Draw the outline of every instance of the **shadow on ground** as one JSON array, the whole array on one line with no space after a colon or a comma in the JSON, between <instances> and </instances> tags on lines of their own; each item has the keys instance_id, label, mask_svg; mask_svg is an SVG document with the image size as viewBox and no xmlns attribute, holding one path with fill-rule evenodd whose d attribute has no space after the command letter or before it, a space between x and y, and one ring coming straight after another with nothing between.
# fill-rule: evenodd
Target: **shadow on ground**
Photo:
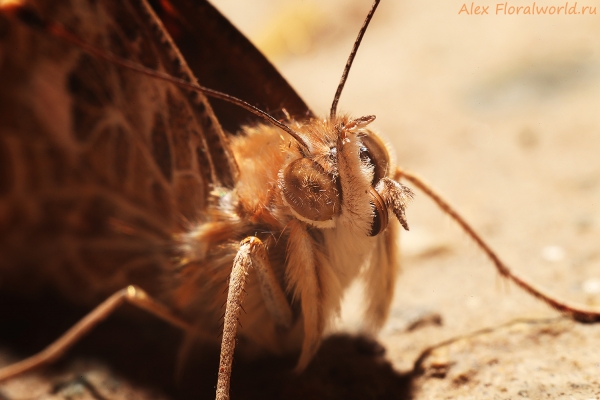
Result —
<instances>
[{"instance_id":1,"label":"shadow on ground","mask_svg":"<svg viewBox=\"0 0 600 400\"><path fill-rule=\"evenodd\" d=\"M52 366L0 384L0 399L40 398L50 395L59 398L117 399L124 398L185 399L214 398L218 360L217 351L195 351L189 359L183 372L177 378L176 367L181 334L173 328L151 318L139 317L139 311L124 310L124 314L109 318L72 349L67 356ZM384 347L374 340L359 336L337 335L327 339L306 371L298 376L292 373L295 360L267 358L253 361L235 360L232 382L232 399L410 399L412 376L398 374L386 358ZM85 311L75 308L53 298L39 298L28 301L2 296L0 300L0 313L3 317L0 327L0 362L4 365L39 351L84 315Z\"/></svg>"}]
</instances>

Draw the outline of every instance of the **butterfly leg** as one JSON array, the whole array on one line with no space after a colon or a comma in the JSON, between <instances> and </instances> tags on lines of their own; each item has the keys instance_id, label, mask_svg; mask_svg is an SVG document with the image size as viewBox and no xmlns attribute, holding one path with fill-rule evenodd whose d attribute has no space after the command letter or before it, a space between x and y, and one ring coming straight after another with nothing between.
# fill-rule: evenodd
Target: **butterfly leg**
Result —
<instances>
[{"instance_id":1,"label":"butterfly leg","mask_svg":"<svg viewBox=\"0 0 600 400\"><path fill-rule=\"evenodd\" d=\"M257 237L248 237L241 242L239 250L234 260L233 267L230 278L224 321L216 396L217 400L229 399L230 382L237 327L242 302L245 295L244 287L250 268L255 270L259 280L261 292L267 308L277 324L283 327L290 327L292 322L292 312L281 286L277 280L268 260L266 247Z\"/></svg>"},{"instance_id":2,"label":"butterfly leg","mask_svg":"<svg viewBox=\"0 0 600 400\"><path fill-rule=\"evenodd\" d=\"M327 294L336 290L326 284L333 279L327 279L327 274L332 268L327 264L327 259L317 249L304 224L297 220L288 223L289 232L287 274L290 286L294 291L294 295L299 299L304 325L304 335L301 353L295 368L296 373L302 372L310 362L320 346L325 325L324 310L325 306L328 302Z\"/></svg>"},{"instance_id":3,"label":"butterfly leg","mask_svg":"<svg viewBox=\"0 0 600 400\"><path fill-rule=\"evenodd\" d=\"M584 305L569 302L558 299L508 267L467 221L437 193L417 175L398 168L394 176L394 180L405 179L415 185L434 201L439 208L453 219L487 256L495 266L500 275L512 281L524 290L547 304L558 311L580 322L600 322L600 310L590 308Z\"/></svg>"},{"instance_id":4,"label":"butterfly leg","mask_svg":"<svg viewBox=\"0 0 600 400\"><path fill-rule=\"evenodd\" d=\"M170 312L168 308L152 299L145 291L135 286L129 286L112 295L77 323L58 339L40 352L30 357L16 363L0 369L0 382L51 363L55 361L99 323L109 316L124 303L128 303L140 308L175 326L184 330L191 331L194 327Z\"/></svg>"}]
</instances>

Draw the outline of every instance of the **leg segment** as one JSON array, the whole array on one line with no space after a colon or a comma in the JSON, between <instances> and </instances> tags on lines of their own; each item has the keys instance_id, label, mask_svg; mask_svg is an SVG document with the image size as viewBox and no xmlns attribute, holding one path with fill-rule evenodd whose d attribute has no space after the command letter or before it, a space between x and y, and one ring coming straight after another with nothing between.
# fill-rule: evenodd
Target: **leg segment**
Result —
<instances>
[{"instance_id":1,"label":"leg segment","mask_svg":"<svg viewBox=\"0 0 600 400\"><path fill-rule=\"evenodd\" d=\"M267 256L266 248L256 237L254 240L260 242L253 249L250 255L252 258L252 265L257 274L259 280L262 297L270 314L278 325L284 328L290 328L292 324L292 311L284 292L274 273Z\"/></svg>"},{"instance_id":2,"label":"leg segment","mask_svg":"<svg viewBox=\"0 0 600 400\"><path fill-rule=\"evenodd\" d=\"M189 331L193 329L190 324L171 313L169 309L152 299L148 294L138 287L134 286L129 286L114 294L98 306L70 329L62 336L42 351L28 358L4 368L0 369L0 382L56 361L61 356L99 323L109 316L124 303L129 303L147 311L152 314L179 328Z\"/></svg>"},{"instance_id":3,"label":"leg segment","mask_svg":"<svg viewBox=\"0 0 600 400\"><path fill-rule=\"evenodd\" d=\"M269 263L265 246L257 237L248 237L241 242L239 250L234 260L233 267L230 278L224 321L216 396L216 400L224 400L229 399L230 381L238 321L242 301L245 296L244 288L250 268L255 269L259 279L261 292L267 308L277 323L284 327L290 327L292 320L292 312L284 293Z\"/></svg>"},{"instance_id":4,"label":"leg segment","mask_svg":"<svg viewBox=\"0 0 600 400\"><path fill-rule=\"evenodd\" d=\"M327 303L326 294L336 290L325 286L331 279L323 278L329 268L324 267L324 257L320 257L312 240L303 224L297 220L289 222L288 226L290 233L288 244L287 278L290 286L294 291L295 298L299 299L304 323L304 335L301 353L294 371L299 372L305 369L317 351L321 342L325 325L324 308Z\"/></svg>"},{"instance_id":5,"label":"leg segment","mask_svg":"<svg viewBox=\"0 0 600 400\"><path fill-rule=\"evenodd\" d=\"M476 231L438 194L419 177L416 175L403 170L397 169L394 179L396 180L404 178L414 184L435 202L442 211L449 215L476 243L479 247L489 258L493 263L500 274L517 284L521 288L535 297L543 301L556 310L569 316L575 320L583 322L600 322L600 310L586 307L582 305L560 300L551 294L529 281L512 270L506 265Z\"/></svg>"}]
</instances>

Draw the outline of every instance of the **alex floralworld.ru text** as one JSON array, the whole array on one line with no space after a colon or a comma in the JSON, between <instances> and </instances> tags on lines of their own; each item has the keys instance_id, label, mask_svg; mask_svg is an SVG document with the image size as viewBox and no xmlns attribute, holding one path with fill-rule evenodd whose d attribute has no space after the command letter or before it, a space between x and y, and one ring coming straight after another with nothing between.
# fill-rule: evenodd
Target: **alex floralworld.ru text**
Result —
<instances>
[{"instance_id":1,"label":"alex floralworld.ru text","mask_svg":"<svg viewBox=\"0 0 600 400\"><path fill-rule=\"evenodd\" d=\"M572 3L566 2L560 5L550 5L544 4L540 5L533 1L530 5L524 5L514 6L507 2L490 5L479 5L474 2L469 3L463 3L460 8L458 14L461 15L547 15L593 15L597 14L597 7L585 6L581 6L576 2Z\"/></svg>"}]
</instances>

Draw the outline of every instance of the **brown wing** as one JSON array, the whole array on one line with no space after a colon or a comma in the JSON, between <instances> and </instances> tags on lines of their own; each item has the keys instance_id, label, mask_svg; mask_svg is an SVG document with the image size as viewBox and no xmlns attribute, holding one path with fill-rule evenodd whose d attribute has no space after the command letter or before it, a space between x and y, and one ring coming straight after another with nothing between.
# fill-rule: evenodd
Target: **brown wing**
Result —
<instances>
[{"instance_id":1,"label":"brown wing","mask_svg":"<svg viewBox=\"0 0 600 400\"><path fill-rule=\"evenodd\" d=\"M296 118L301 120L313 116L312 112L291 86L257 48L209 3L203 0L156 0L151 3L165 24L195 75L199 78L202 85L237 97L250 103L280 119L285 118L283 109ZM257 121L257 117L238 107L221 101L212 101L213 109L225 130L234 133L243 125Z\"/></svg>"},{"instance_id":2,"label":"brown wing","mask_svg":"<svg viewBox=\"0 0 600 400\"><path fill-rule=\"evenodd\" d=\"M209 105L200 94L186 92L160 81L110 65L43 33L38 33L16 22L4 20L0 17L0 203L0 290L38 289L40 285L50 285L78 302L95 302L129 284L138 284L153 293L160 292L174 256L174 236L203 218L210 188L214 185L233 186L237 170L221 128ZM98 1L37 0L31 3L44 17L62 24L88 43L149 67L190 80L194 80L183 59L144 0L106 0Z\"/></svg>"}]
</instances>

